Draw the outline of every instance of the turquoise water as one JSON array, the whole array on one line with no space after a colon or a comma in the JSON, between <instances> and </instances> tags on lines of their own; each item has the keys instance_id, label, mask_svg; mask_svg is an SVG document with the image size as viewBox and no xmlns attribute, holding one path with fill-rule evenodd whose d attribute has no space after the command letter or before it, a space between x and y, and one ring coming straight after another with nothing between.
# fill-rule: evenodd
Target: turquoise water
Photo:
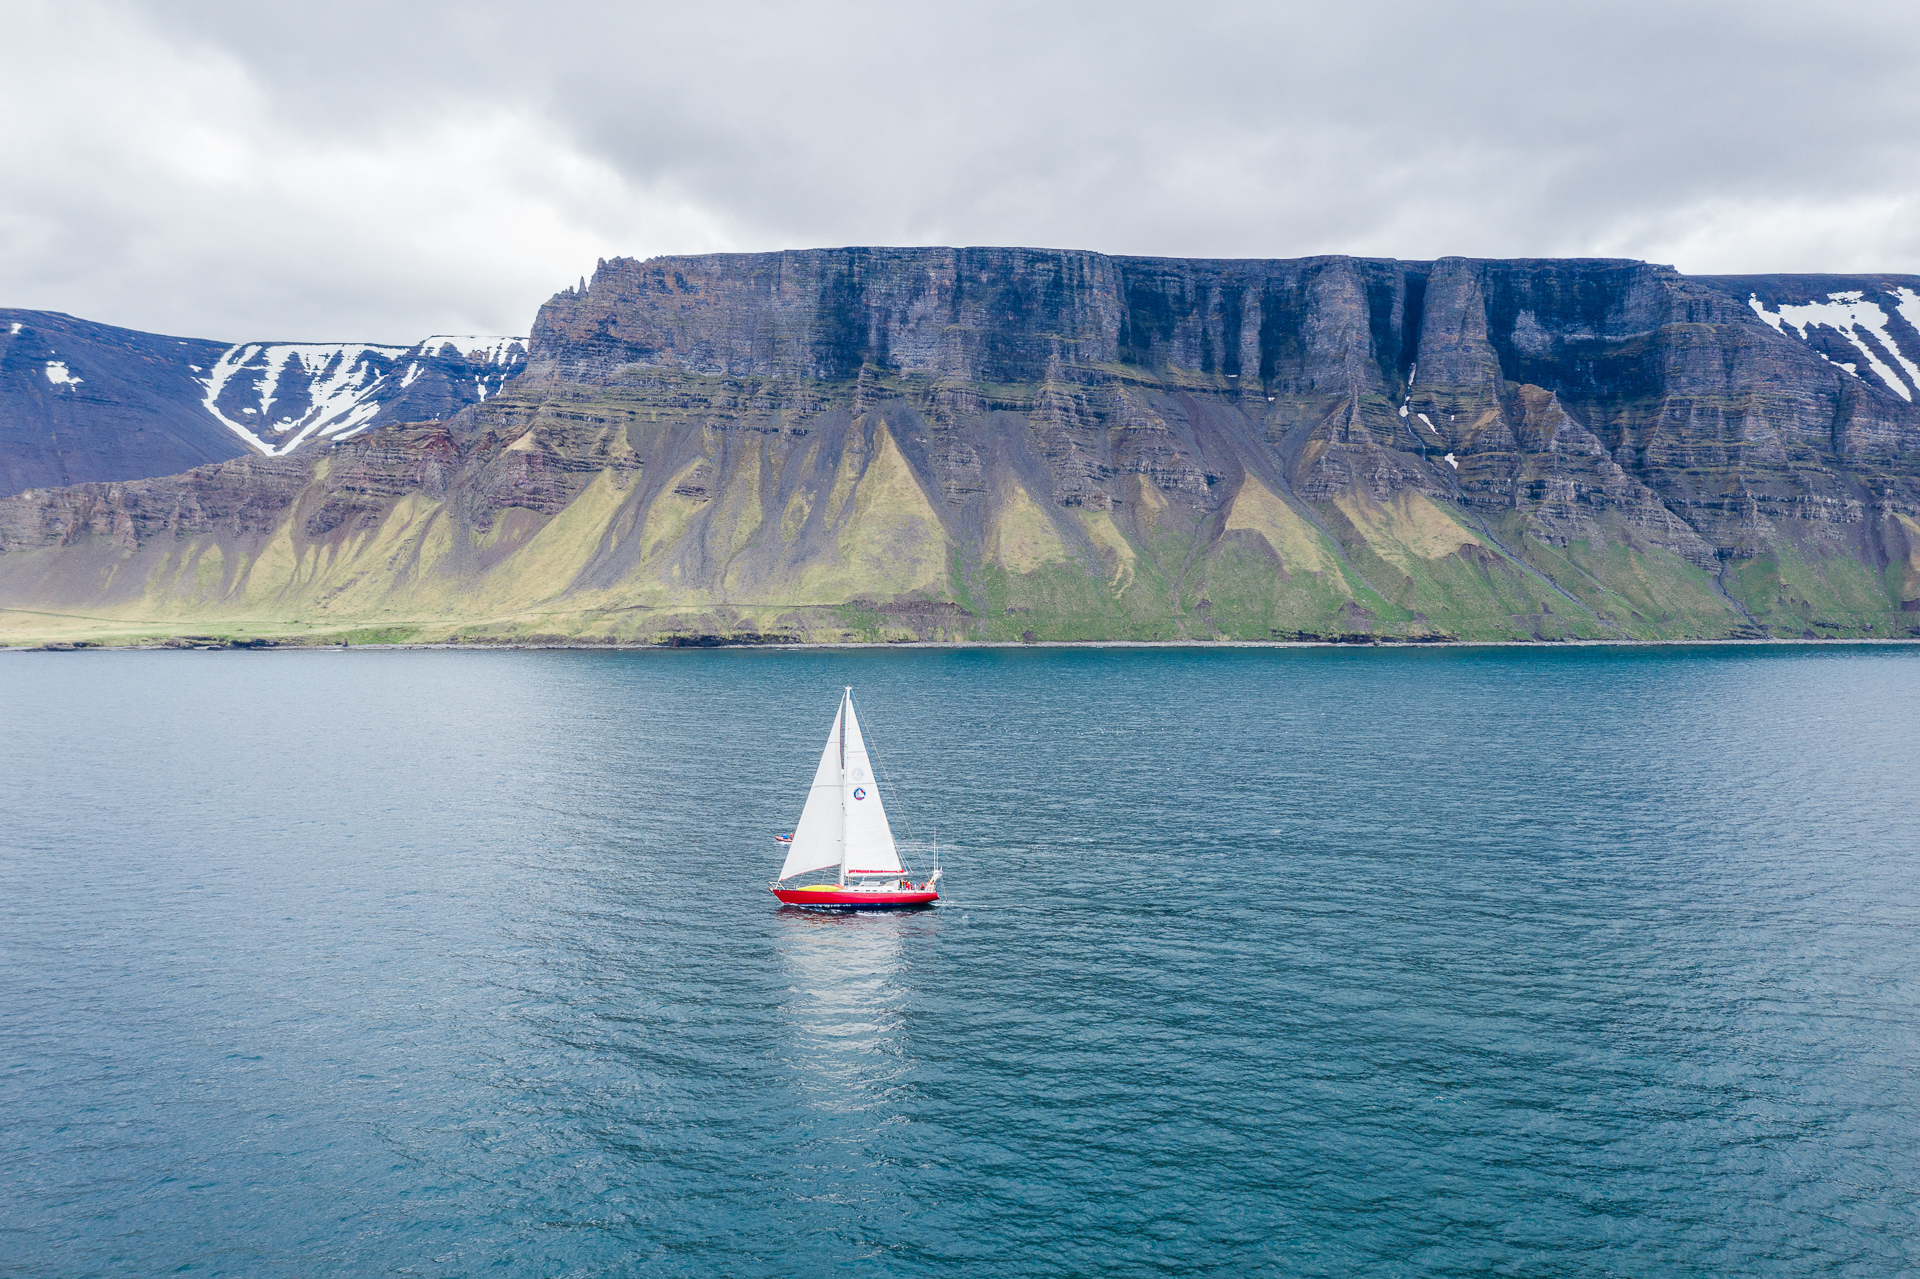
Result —
<instances>
[{"instance_id":1,"label":"turquoise water","mask_svg":"<svg viewBox=\"0 0 1920 1279\"><path fill-rule=\"evenodd\" d=\"M1917 961L1920 651L1782 650L368 652L0 654L0 1114L0 1270L9 1274L826 1275L1476 1274L1895 1275L1920 1265L1920 965ZM851 683L890 783L889 808L945 848L947 901L926 913L828 917L780 909L767 892L843 683Z\"/></svg>"}]
</instances>

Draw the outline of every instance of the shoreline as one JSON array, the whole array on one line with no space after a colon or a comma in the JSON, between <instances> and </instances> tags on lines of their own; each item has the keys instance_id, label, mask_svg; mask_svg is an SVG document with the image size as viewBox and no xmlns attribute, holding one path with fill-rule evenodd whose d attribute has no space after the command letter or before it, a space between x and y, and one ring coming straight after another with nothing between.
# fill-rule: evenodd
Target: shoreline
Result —
<instances>
[{"instance_id":1,"label":"shoreline","mask_svg":"<svg viewBox=\"0 0 1920 1279\"><path fill-rule=\"evenodd\" d=\"M73 652L281 652L404 651L531 652L542 651L669 652L736 650L773 651L851 650L855 651L1015 649L1299 649L1398 650L1505 648L1551 651L1580 648L1920 646L1920 637L1760 637L1756 638L1502 640L1411 640L1388 638L1372 641L1343 640L993 641L899 641L877 642L837 641L674 643L488 643L412 642L351 644L280 642L110 644L86 641L31 645L0 645L0 653Z\"/></svg>"}]
</instances>

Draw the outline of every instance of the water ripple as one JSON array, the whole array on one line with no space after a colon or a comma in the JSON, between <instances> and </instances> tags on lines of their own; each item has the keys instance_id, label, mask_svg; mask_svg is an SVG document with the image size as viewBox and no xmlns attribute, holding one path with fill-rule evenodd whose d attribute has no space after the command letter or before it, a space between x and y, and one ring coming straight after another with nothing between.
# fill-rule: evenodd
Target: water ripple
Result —
<instances>
[{"instance_id":1,"label":"water ripple","mask_svg":"<svg viewBox=\"0 0 1920 1279\"><path fill-rule=\"evenodd\" d=\"M0 1100L8 1116L0 1262L9 1273L835 1275L1471 1274L1886 1275L1914 1270L1920 1167L1914 926L1920 654L1872 649L1532 651L1127 651L13 655L0 663L0 958L10 976ZM901 818L946 847L948 900L916 915L824 917L778 907L765 892L841 682L857 686Z\"/></svg>"}]
</instances>

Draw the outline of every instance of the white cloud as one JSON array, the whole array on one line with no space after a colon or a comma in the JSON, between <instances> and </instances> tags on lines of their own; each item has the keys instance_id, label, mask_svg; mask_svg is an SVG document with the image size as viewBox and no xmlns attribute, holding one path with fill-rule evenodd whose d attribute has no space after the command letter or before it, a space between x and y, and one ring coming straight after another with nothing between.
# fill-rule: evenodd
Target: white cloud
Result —
<instances>
[{"instance_id":1,"label":"white cloud","mask_svg":"<svg viewBox=\"0 0 1920 1279\"><path fill-rule=\"evenodd\" d=\"M1807 4L1621 0L1597 4L1128 5L721 4L704 6L329 3L320 22L312 6L97 0L11 6L0 77L34 122L0 131L0 302L209 337L408 341L425 331L524 331L536 304L604 256L867 243L1017 243L1160 255L1641 255L1692 270L1920 270L1920 96L1910 91L1920 9L1887 3L1856 4L1842 25Z\"/></svg>"},{"instance_id":2,"label":"white cloud","mask_svg":"<svg viewBox=\"0 0 1920 1279\"><path fill-rule=\"evenodd\" d=\"M0 77L15 95L42 103L39 127L0 130L0 166L17 177L0 197L0 275L7 304L61 310L129 326L215 337L410 342L432 331L524 332L538 303L605 254L727 245L717 220L663 182L632 180L582 151L550 120L496 101L436 102L384 117L368 127L336 130L326 119L287 119L256 71L218 50L179 48L139 22L83 5L0 52Z\"/></svg>"},{"instance_id":3,"label":"white cloud","mask_svg":"<svg viewBox=\"0 0 1920 1279\"><path fill-rule=\"evenodd\" d=\"M1705 274L1905 272L1920 271L1920 190L1910 194L1835 195L1828 198L1709 198L1677 208L1621 217L1598 242L1603 252L1676 264L1686 271Z\"/></svg>"}]
</instances>

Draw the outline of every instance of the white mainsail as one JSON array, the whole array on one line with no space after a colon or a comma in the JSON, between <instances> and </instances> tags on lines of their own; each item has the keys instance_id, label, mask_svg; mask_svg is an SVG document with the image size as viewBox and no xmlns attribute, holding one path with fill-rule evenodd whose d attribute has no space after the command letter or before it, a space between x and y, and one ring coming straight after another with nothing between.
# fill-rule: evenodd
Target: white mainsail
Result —
<instances>
[{"instance_id":1,"label":"white mainsail","mask_svg":"<svg viewBox=\"0 0 1920 1279\"><path fill-rule=\"evenodd\" d=\"M836 715L799 822L778 879L783 880L805 872L843 863L845 832L841 746L845 701L843 697L842 711Z\"/></svg>"},{"instance_id":2,"label":"white mainsail","mask_svg":"<svg viewBox=\"0 0 1920 1279\"><path fill-rule=\"evenodd\" d=\"M848 874L899 874L903 869L881 798L880 792L848 690L844 698L846 799L844 872Z\"/></svg>"}]
</instances>

